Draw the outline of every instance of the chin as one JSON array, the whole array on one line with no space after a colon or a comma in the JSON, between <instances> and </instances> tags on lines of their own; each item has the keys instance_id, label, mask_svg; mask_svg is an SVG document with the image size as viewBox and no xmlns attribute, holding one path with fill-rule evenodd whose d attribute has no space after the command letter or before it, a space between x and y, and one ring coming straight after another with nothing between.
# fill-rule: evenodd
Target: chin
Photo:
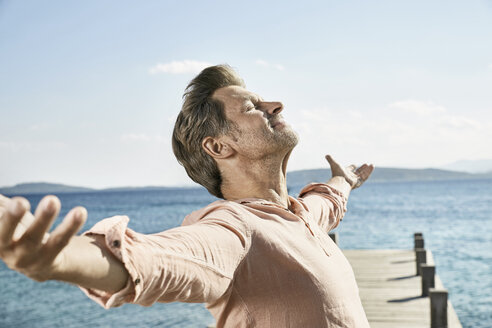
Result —
<instances>
[{"instance_id":1,"label":"chin","mask_svg":"<svg viewBox=\"0 0 492 328\"><path fill-rule=\"evenodd\" d=\"M286 126L278 135L278 136L280 140L279 141L282 145L283 147L290 149L294 148L298 143L299 141L299 137L297 133L289 126Z\"/></svg>"}]
</instances>

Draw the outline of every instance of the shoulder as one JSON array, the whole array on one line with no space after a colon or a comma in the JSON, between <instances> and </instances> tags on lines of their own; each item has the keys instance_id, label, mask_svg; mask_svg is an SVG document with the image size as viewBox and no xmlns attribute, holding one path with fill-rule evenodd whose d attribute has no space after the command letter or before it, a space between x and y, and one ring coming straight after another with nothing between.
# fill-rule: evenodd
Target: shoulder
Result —
<instances>
[{"instance_id":1,"label":"shoulder","mask_svg":"<svg viewBox=\"0 0 492 328\"><path fill-rule=\"evenodd\" d=\"M247 222L247 215L243 212L245 211L242 205L232 201L220 200L210 204L203 208L195 211L186 216L182 223L182 227L199 228L199 225L203 224L217 228L222 228L238 236L246 249L249 249L251 242L251 230L250 226Z\"/></svg>"},{"instance_id":2,"label":"shoulder","mask_svg":"<svg viewBox=\"0 0 492 328\"><path fill-rule=\"evenodd\" d=\"M198 210L192 212L186 216L182 223L183 226L189 225L201 222L213 220L218 221L233 222L244 221L244 209L241 204L239 204L233 201L223 200L218 200Z\"/></svg>"}]
</instances>

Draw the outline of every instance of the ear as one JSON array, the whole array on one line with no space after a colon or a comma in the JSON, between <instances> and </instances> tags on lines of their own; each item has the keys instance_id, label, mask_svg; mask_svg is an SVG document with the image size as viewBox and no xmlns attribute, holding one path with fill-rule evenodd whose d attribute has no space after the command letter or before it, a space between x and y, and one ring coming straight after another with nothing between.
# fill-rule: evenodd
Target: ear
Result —
<instances>
[{"instance_id":1,"label":"ear","mask_svg":"<svg viewBox=\"0 0 492 328\"><path fill-rule=\"evenodd\" d=\"M222 159L227 158L233 155L235 151L223 138L214 138L209 136L204 138L202 142L202 146L206 153L210 155L213 159Z\"/></svg>"}]
</instances>

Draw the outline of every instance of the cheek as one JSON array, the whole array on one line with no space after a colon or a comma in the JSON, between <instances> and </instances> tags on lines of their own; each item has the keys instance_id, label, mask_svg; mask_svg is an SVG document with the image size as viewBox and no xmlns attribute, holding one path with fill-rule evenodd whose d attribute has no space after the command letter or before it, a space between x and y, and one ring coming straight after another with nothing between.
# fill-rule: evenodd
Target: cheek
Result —
<instances>
[{"instance_id":1,"label":"cheek","mask_svg":"<svg viewBox=\"0 0 492 328\"><path fill-rule=\"evenodd\" d=\"M256 116L253 120L253 118L247 122L243 125L243 133L248 134L254 134L258 135L259 134L263 134L267 131L269 131L270 127L267 121L261 118L256 118Z\"/></svg>"},{"instance_id":2,"label":"cheek","mask_svg":"<svg viewBox=\"0 0 492 328\"><path fill-rule=\"evenodd\" d=\"M255 141L256 143L264 139L271 139L273 131L269 124L267 119L260 114L256 115L252 115L249 117L244 119L240 122L238 122L239 128L236 134L237 137L235 141L239 140L239 141L243 140L245 142L251 142Z\"/></svg>"},{"instance_id":3,"label":"cheek","mask_svg":"<svg viewBox=\"0 0 492 328\"><path fill-rule=\"evenodd\" d=\"M256 146L260 144L267 143L270 141L271 137L271 133L266 126L262 126L251 129L250 129L246 131L243 131L240 137L240 143L244 143L242 144L248 146Z\"/></svg>"}]
</instances>

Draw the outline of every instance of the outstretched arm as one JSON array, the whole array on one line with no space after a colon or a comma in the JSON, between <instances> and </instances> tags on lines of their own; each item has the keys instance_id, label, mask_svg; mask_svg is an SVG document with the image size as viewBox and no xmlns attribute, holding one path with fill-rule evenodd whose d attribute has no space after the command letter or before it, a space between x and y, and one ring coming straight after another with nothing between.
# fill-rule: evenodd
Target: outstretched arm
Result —
<instances>
[{"instance_id":1,"label":"outstretched arm","mask_svg":"<svg viewBox=\"0 0 492 328\"><path fill-rule=\"evenodd\" d=\"M29 203L23 198L8 199L0 196L0 258L12 269L20 272L37 281L53 279L75 284L82 288L87 295L105 308L115 307L128 302L147 306L157 302L172 302L176 301L213 303L227 291L237 267L244 256L250 244L249 230L236 212L227 206L216 206L205 213L197 214L185 225L155 234L140 234L126 227L129 220L126 216L116 216L100 221L82 236L74 236L83 224L87 215L85 209L80 207L72 209L61 224L50 234L46 233L58 214L60 207L60 201L55 196L47 196L40 203L34 217L29 212Z\"/></svg>"},{"instance_id":2,"label":"outstretched arm","mask_svg":"<svg viewBox=\"0 0 492 328\"><path fill-rule=\"evenodd\" d=\"M354 165L344 168L329 155L325 157L331 166L332 178L325 183L313 183L305 187L300 193L299 197L302 198L305 204L309 209L318 225L325 231L329 231L337 227L346 212L346 204L351 190L357 188L368 179L374 169L373 165L364 164L357 169Z\"/></svg>"},{"instance_id":3,"label":"outstretched arm","mask_svg":"<svg viewBox=\"0 0 492 328\"><path fill-rule=\"evenodd\" d=\"M35 212L34 216L29 212L30 204L25 198L17 197L10 199L0 195L0 257L9 268L19 272L36 281L59 280L79 285L88 288L92 288L111 292L115 292L123 288L128 278L128 273L122 263L115 258L98 240L99 236L75 236L86 220L87 212L83 207L73 208L51 234L46 233L59 214L61 203L56 196L47 196L42 199Z\"/></svg>"}]
</instances>

